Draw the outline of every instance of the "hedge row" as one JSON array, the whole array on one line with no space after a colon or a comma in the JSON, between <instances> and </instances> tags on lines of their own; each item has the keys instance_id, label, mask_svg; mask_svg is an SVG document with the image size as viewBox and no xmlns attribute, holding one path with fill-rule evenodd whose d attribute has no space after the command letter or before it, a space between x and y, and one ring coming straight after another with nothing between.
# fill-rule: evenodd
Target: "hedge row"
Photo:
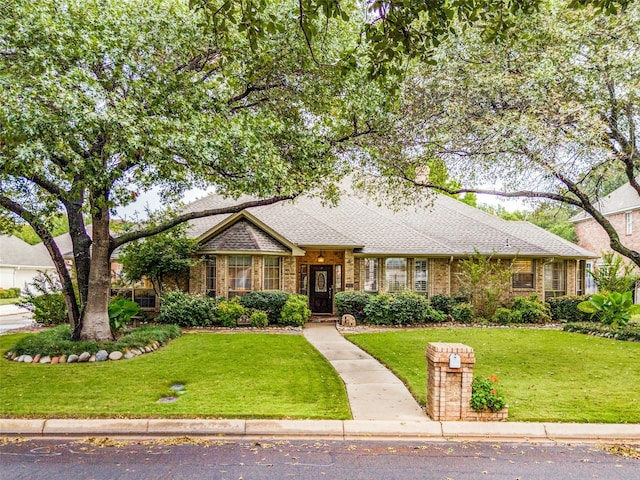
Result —
<instances>
[{"instance_id":1,"label":"hedge row","mask_svg":"<svg viewBox=\"0 0 640 480\"><path fill-rule=\"evenodd\" d=\"M167 324L173 324L183 327L235 327L243 320L255 327L265 327L269 324L287 326L302 326L309 320L311 313L307 306L308 302L306 296L279 292L252 292L244 296L229 300L222 298L212 298L202 295L190 295L184 292L173 291L166 293L163 297L157 322Z\"/></svg>"},{"instance_id":2,"label":"hedge row","mask_svg":"<svg viewBox=\"0 0 640 480\"><path fill-rule=\"evenodd\" d=\"M616 327L596 322L572 322L564 325L563 330L569 332L573 332L587 334L620 340L636 341L640 341L640 325L634 324L629 324L625 326L620 326Z\"/></svg>"},{"instance_id":3,"label":"hedge row","mask_svg":"<svg viewBox=\"0 0 640 480\"><path fill-rule=\"evenodd\" d=\"M19 288L12 288L4 289L0 288L0 299L16 298L20 297L21 293L21 289Z\"/></svg>"},{"instance_id":4,"label":"hedge row","mask_svg":"<svg viewBox=\"0 0 640 480\"><path fill-rule=\"evenodd\" d=\"M393 295L384 294L372 295L361 292L340 292L334 296L339 317L345 314L352 314L358 323L378 325L402 325L426 323L437 323L447 321L447 314L433 308L424 296L413 293L405 293ZM467 315L463 312L462 316Z\"/></svg>"}]
</instances>

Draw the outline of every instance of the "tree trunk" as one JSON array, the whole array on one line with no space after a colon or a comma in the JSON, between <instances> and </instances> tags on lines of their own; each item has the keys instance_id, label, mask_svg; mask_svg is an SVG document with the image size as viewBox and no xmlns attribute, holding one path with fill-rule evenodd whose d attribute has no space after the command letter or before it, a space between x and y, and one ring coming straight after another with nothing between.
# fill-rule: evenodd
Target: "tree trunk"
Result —
<instances>
[{"instance_id":1,"label":"tree trunk","mask_svg":"<svg viewBox=\"0 0 640 480\"><path fill-rule=\"evenodd\" d=\"M108 312L108 305L110 297L111 276L110 263L110 252L109 215L108 208L101 208L93 217L93 239L91 253L91 266L88 279L87 301L82 311L81 318L82 323L80 340L106 341L113 340L113 335L110 326Z\"/></svg>"}]
</instances>

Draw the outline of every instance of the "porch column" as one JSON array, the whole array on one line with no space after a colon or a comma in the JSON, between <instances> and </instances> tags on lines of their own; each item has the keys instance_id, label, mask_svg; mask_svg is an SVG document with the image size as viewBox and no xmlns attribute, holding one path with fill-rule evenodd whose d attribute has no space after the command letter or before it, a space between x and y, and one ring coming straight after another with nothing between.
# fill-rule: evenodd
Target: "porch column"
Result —
<instances>
[{"instance_id":1,"label":"porch column","mask_svg":"<svg viewBox=\"0 0 640 480\"><path fill-rule=\"evenodd\" d=\"M344 291L354 291L355 273L355 266L353 250L344 250Z\"/></svg>"}]
</instances>

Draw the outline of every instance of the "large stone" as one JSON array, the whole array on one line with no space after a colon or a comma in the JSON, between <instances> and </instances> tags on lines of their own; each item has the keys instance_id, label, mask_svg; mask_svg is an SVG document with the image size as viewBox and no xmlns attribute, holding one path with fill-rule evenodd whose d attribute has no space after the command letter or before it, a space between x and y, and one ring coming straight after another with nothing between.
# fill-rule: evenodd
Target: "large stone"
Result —
<instances>
[{"instance_id":1,"label":"large stone","mask_svg":"<svg viewBox=\"0 0 640 480\"><path fill-rule=\"evenodd\" d=\"M80 362L88 362L89 358L90 360L91 354L88 352L84 352L78 357L77 361Z\"/></svg>"},{"instance_id":2,"label":"large stone","mask_svg":"<svg viewBox=\"0 0 640 480\"><path fill-rule=\"evenodd\" d=\"M72 355L69 355L66 361L68 363L74 363L78 361L79 356L75 354L70 354Z\"/></svg>"},{"instance_id":3,"label":"large stone","mask_svg":"<svg viewBox=\"0 0 640 480\"><path fill-rule=\"evenodd\" d=\"M105 361L108 359L108 352L105 350L101 350L96 353L96 359L95 357L96 362L100 362Z\"/></svg>"},{"instance_id":4,"label":"large stone","mask_svg":"<svg viewBox=\"0 0 640 480\"><path fill-rule=\"evenodd\" d=\"M96 355L94 354L92 354L89 359L88 362L92 363L96 361Z\"/></svg>"},{"instance_id":5,"label":"large stone","mask_svg":"<svg viewBox=\"0 0 640 480\"><path fill-rule=\"evenodd\" d=\"M63 364L66 363L67 363L67 357L66 355L62 355L61 357L60 355L59 363Z\"/></svg>"},{"instance_id":6,"label":"large stone","mask_svg":"<svg viewBox=\"0 0 640 480\"><path fill-rule=\"evenodd\" d=\"M60 357L53 357L51 360L51 364L58 364L60 361Z\"/></svg>"},{"instance_id":7,"label":"large stone","mask_svg":"<svg viewBox=\"0 0 640 480\"><path fill-rule=\"evenodd\" d=\"M51 362L51 358L48 356L44 356L39 359L39 363L44 364L50 364Z\"/></svg>"},{"instance_id":8,"label":"large stone","mask_svg":"<svg viewBox=\"0 0 640 480\"><path fill-rule=\"evenodd\" d=\"M118 360L122 359L123 355L122 352L118 351L114 351L110 353L108 357L111 360Z\"/></svg>"},{"instance_id":9,"label":"large stone","mask_svg":"<svg viewBox=\"0 0 640 480\"><path fill-rule=\"evenodd\" d=\"M356 321L354 316L349 314L343 314L341 318L341 324L342 326L351 327L355 327L356 325Z\"/></svg>"},{"instance_id":10,"label":"large stone","mask_svg":"<svg viewBox=\"0 0 640 480\"><path fill-rule=\"evenodd\" d=\"M39 363L41 358L41 355L40 354L36 354L34 358L33 359L33 363Z\"/></svg>"},{"instance_id":11,"label":"large stone","mask_svg":"<svg viewBox=\"0 0 640 480\"><path fill-rule=\"evenodd\" d=\"M124 355L123 359L128 359L135 358L136 355L130 352L125 354Z\"/></svg>"},{"instance_id":12,"label":"large stone","mask_svg":"<svg viewBox=\"0 0 640 480\"><path fill-rule=\"evenodd\" d=\"M25 363L32 363L34 358L29 355L24 355L24 357L22 361Z\"/></svg>"}]
</instances>

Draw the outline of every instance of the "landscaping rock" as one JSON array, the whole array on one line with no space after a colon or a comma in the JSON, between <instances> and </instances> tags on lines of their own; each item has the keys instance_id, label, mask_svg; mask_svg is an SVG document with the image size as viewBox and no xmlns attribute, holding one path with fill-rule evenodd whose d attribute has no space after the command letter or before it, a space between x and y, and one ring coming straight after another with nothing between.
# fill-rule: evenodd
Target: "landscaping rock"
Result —
<instances>
[{"instance_id":1,"label":"landscaping rock","mask_svg":"<svg viewBox=\"0 0 640 480\"><path fill-rule=\"evenodd\" d=\"M87 362L89 359L91 355L89 352L84 352L78 357L77 361L80 362Z\"/></svg>"},{"instance_id":2,"label":"landscaping rock","mask_svg":"<svg viewBox=\"0 0 640 480\"><path fill-rule=\"evenodd\" d=\"M60 360L60 357L53 357L51 360L51 364L58 364Z\"/></svg>"},{"instance_id":3,"label":"landscaping rock","mask_svg":"<svg viewBox=\"0 0 640 480\"><path fill-rule=\"evenodd\" d=\"M63 364L66 363L67 363L67 357L66 355L62 355L61 357L60 355L59 363Z\"/></svg>"},{"instance_id":4,"label":"landscaping rock","mask_svg":"<svg viewBox=\"0 0 640 480\"><path fill-rule=\"evenodd\" d=\"M153 351L150 346L145 346L144 348L146 353L151 353Z\"/></svg>"},{"instance_id":5,"label":"landscaping rock","mask_svg":"<svg viewBox=\"0 0 640 480\"><path fill-rule=\"evenodd\" d=\"M23 362L24 358L24 355L22 355L18 356L15 360L17 362Z\"/></svg>"},{"instance_id":6,"label":"landscaping rock","mask_svg":"<svg viewBox=\"0 0 640 480\"><path fill-rule=\"evenodd\" d=\"M125 356L122 358L128 359L135 358L136 355L130 352L127 353L123 355Z\"/></svg>"},{"instance_id":7,"label":"landscaping rock","mask_svg":"<svg viewBox=\"0 0 640 480\"><path fill-rule=\"evenodd\" d=\"M75 354L70 354L67 359L67 363L74 363L78 361L79 356Z\"/></svg>"},{"instance_id":8,"label":"landscaping rock","mask_svg":"<svg viewBox=\"0 0 640 480\"><path fill-rule=\"evenodd\" d=\"M108 358L111 360L118 360L122 359L123 355L122 352L118 351L114 351L110 353Z\"/></svg>"},{"instance_id":9,"label":"landscaping rock","mask_svg":"<svg viewBox=\"0 0 640 480\"><path fill-rule=\"evenodd\" d=\"M34 358L29 355L24 355L24 357L22 361L25 363L32 363Z\"/></svg>"},{"instance_id":10,"label":"landscaping rock","mask_svg":"<svg viewBox=\"0 0 640 480\"><path fill-rule=\"evenodd\" d=\"M48 356L44 356L39 359L39 363L42 364L50 364L51 362L51 358Z\"/></svg>"},{"instance_id":11,"label":"landscaping rock","mask_svg":"<svg viewBox=\"0 0 640 480\"><path fill-rule=\"evenodd\" d=\"M36 354L33 359L33 363L39 363L40 359L41 359L41 355L40 354Z\"/></svg>"},{"instance_id":12,"label":"landscaping rock","mask_svg":"<svg viewBox=\"0 0 640 480\"><path fill-rule=\"evenodd\" d=\"M96 361L96 357L95 354L92 354L89 359L88 362L92 363Z\"/></svg>"},{"instance_id":13,"label":"landscaping rock","mask_svg":"<svg viewBox=\"0 0 640 480\"><path fill-rule=\"evenodd\" d=\"M100 362L105 361L108 359L108 352L105 350L101 350L97 352L95 358L96 362Z\"/></svg>"}]
</instances>

